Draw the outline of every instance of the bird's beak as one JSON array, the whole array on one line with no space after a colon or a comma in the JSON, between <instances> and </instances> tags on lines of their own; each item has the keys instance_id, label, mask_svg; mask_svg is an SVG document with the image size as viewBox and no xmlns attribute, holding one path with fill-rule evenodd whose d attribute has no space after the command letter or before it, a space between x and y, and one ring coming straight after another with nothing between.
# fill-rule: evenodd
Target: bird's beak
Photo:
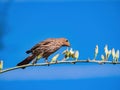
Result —
<instances>
[{"instance_id":1,"label":"bird's beak","mask_svg":"<svg viewBox=\"0 0 120 90\"><path fill-rule=\"evenodd\" d=\"M66 46L70 47L71 46L69 42L68 42Z\"/></svg>"}]
</instances>

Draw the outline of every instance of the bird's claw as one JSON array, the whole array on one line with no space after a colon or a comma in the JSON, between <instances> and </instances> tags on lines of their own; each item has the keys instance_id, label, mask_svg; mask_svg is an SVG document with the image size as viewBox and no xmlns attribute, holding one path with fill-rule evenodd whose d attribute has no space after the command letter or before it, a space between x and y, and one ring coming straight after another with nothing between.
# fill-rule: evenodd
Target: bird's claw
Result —
<instances>
[{"instance_id":1,"label":"bird's claw","mask_svg":"<svg viewBox=\"0 0 120 90\"><path fill-rule=\"evenodd\" d=\"M74 62L73 60L72 64L76 64L75 60Z\"/></svg>"},{"instance_id":2,"label":"bird's claw","mask_svg":"<svg viewBox=\"0 0 120 90\"><path fill-rule=\"evenodd\" d=\"M50 65L50 63L48 61L46 62L49 67Z\"/></svg>"}]
</instances>

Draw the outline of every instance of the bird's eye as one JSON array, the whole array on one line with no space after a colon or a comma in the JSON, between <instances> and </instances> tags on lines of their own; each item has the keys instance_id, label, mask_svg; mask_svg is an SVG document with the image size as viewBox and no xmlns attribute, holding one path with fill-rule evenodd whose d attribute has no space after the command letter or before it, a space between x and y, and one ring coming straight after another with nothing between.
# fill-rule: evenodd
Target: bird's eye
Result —
<instances>
[{"instance_id":1,"label":"bird's eye","mask_svg":"<svg viewBox=\"0 0 120 90\"><path fill-rule=\"evenodd\" d=\"M68 42L68 40L65 41Z\"/></svg>"}]
</instances>

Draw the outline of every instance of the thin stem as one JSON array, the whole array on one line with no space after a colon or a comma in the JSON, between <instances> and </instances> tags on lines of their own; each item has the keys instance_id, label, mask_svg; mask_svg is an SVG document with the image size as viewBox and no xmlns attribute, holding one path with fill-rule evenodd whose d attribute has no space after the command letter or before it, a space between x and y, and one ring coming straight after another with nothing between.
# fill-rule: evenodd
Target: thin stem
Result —
<instances>
[{"instance_id":1,"label":"thin stem","mask_svg":"<svg viewBox=\"0 0 120 90\"><path fill-rule=\"evenodd\" d=\"M60 61L47 63L42 63L32 64L28 64L20 66L18 66L6 69L2 70L0 70L0 74L6 72L18 69L24 67L38 66L46 66L54 64L64 64L68 63L69 64L82 63L91 63L104 64L120 64L120 62L116 62L116 63L112 61L108 61L96 60L68 60L66 61Z\"/></svg>"}]
</instances>

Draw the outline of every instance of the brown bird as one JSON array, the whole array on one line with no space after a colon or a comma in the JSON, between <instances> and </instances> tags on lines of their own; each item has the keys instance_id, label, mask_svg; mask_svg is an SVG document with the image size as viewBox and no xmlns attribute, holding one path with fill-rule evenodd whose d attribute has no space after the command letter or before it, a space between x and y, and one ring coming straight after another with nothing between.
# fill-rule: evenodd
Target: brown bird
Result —
<instances>
[{"instance_id":1,"label":"brown bird","mask_svg":"<svg viewBox=\"0 0 120 90\"><path fill-rule=\"evenodd\" d=\"M37 60L36 58L40 56L40 57L45 58L46 62L48 62L48 58L51 54L55 52L63 46L65 46L69 47L70 45L69 41L65 38L51 38L47 39L37 44L29 50L25 52L28 54L31 53L31 55L30 55L21 62L16 65L18 66L25 65L30 63L32 60L34 64L35 62L36 64ZM25 68L24 66L23 69Z\"/></svg>"}]
</instances>

